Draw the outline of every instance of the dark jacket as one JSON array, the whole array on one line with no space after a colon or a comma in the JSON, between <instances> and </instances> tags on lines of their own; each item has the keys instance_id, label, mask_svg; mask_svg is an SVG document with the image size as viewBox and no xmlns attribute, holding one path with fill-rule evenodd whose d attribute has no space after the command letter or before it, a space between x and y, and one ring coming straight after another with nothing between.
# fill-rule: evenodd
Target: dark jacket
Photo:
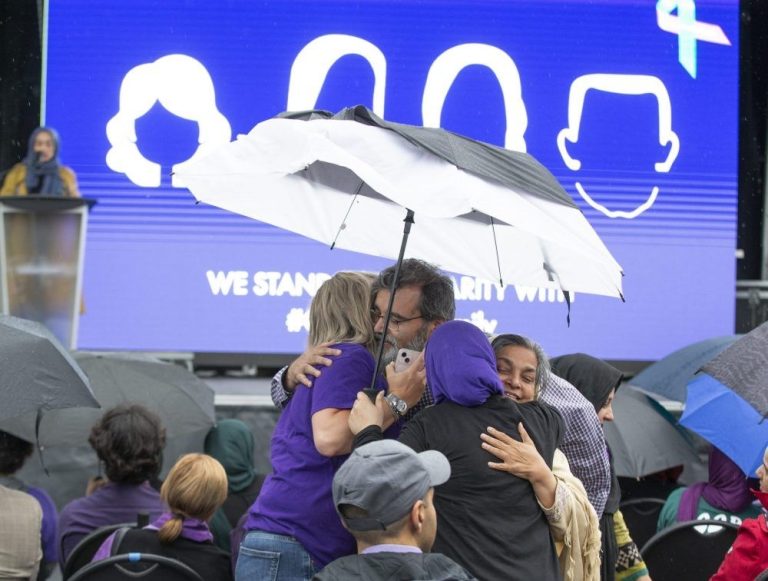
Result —
<instances>
[{"instance_id":1,"label":"dark jacket","mask_svg":"<svg viewBox=\"0 0 768 581\"><path fill-rule=\"evenodd\" d=\"M529 482L507 473L493 470L486 464L497 459L481 448L480 434L490 425L519 440L518 423L522 422L549 467L562 433L562 419L554 408L538 402L520 404L496 394L484 404L473 407L463 407L450 402L445 402L423 410L405 425L399 439L417 452L437 450L445 454L451 465L451 477L448 482L435 488L434 503L437 514L437 534L433 550L449 557L483 581L509 580L522 581L533 579L548 581L561 579L555 548L546 518L540 508ZM361 431L355 438L354 448L383 437L380 428L374 426Z\"/></svg>"},{"instance_id":2,"label":"dark jacket","mask_svg":"<svg viewBox=\"0 0 768 581\"><path fill-rule=\"evenodd\" d=\"M314 581L346 580L385 581L410 581L416 579L424 581L475 581L475 579L459 565L444 555L435 554L381 552L370 554L348 556L335 560L314 576Z\"/></svg>"},{"instance_id":3,"label":"dark jacket","mask_svg":"<svg viewBox=\"0 0 768 581\"><path fill-rule=\"evenodd\" d=\"M162 544L158 537L157 531L146 529L129 529L119 542L119 547L113 547L112 554L135 552L160 555L178 560L195 570L205 581L232 581L232 573L229 555L217 547L211 542L197 542L180 537L170 544Z\"/></svg>"}]
</instances>

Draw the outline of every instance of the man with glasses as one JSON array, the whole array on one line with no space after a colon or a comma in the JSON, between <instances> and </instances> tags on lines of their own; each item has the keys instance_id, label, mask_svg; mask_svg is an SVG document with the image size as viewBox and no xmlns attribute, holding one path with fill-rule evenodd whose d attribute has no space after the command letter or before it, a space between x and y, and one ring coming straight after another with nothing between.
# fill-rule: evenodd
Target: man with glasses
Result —
<instances>
[{"instance_id":1,"label":"man with glasses","mask_svg":"<svg viewBox=\"0 0 768 581\"><path fill-rule=\"evenodd\" d=\"M419 259L407 259L402 262L388 330L384 330L384 318L390 296L389 288L395 273L395 265L385 268L372 282L372 315L377 341L385 341L385 349L382 363L386 366L393 362L400 348L422 351L431 332L441 323L453 319L455 315L454 287L451 279L432 265ZM300 384L311 387L313 378L318 377L321 373L316 366L332 366L332 357L339 354L338 350L322 345L309 349L287 367L280 370L273 378L271 389L272 398L276 406L283 407L290 397L293 390ZM402 416L407 419L424 406L432 403L430 391L424 389L424 361L420 356L406 372L395 374L390 372L387 378L390 407L395 420Z\"/></svg>"}]
</instances>

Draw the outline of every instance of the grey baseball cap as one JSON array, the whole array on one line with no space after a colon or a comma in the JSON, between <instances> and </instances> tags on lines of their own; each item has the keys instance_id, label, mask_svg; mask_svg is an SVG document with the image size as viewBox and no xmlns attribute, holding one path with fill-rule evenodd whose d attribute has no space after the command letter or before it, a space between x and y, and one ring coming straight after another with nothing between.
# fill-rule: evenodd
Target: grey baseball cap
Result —
<instances>
[{"instance_id":1,"label":"grey baseball cap","mask_svg":"<svg viewBox=\"0 0 768 581\"><path fill-rule=\"evenodd\" d=\"M408 514L416 501L424 498L429 488L445 483L450 478L450 465L446 457L438 451L428 451L417 453L406 445L394 440L381 440L357 448L336 473L333 482L333 497L336 510L351 531L369 531L382 530ZM349 504L364 510L368 513L368 518L345 518L339 510L340 505Z\"/></svg>"}]
</instances>

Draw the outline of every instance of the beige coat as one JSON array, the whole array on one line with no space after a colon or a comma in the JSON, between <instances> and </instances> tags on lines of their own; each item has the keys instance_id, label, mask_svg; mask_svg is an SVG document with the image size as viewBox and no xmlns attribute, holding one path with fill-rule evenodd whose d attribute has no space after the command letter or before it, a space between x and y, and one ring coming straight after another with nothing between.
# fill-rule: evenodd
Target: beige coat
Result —
<instances>
[{"instance_id":1,"label":"beige coat","mask_svg":"<svg viewBox=\"0 0 768 581\"><path fill-rule=\"evenodd\" d=\"M561 570L565 581L600 581L600 552L601 542L599 522L594 509L590 503L583 485L579 479L572 474L567 460L560 450L556 450L553 461L553 473L558 481L555 504L550 508L542 507L548 520L553 538L556 542Z\"/></svg>"},{"instance_id":2,"label":"beige coat","mask_svg":"<svg viewBox=\"0 0 768 581\"><path fill-rule=\"evenodd\" d=\"M0 579L9 580L22 580L36 579L42 555L41 538L42 509L36 499L25 493L0 486L0 554Z\"/></svg>"}]
</instances>

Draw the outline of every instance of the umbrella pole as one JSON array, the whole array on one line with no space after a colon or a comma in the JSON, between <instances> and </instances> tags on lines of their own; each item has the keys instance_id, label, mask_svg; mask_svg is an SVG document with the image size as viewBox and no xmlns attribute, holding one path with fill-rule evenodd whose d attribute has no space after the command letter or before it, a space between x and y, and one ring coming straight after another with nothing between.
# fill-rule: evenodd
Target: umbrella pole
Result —
<instances>
[{"instance_id":1,"label":"umbrella pole","mask_svg":"<svg viewBox=\"0 0 768 581\"><path fill-rule=\"evenodd\" d=\"M400 271L412 224L414 223L414 212L407 208L407 213L404 219L404 228L399 255L396 263L394 276L390 285L390 294L387 309L385 315L383 336L379 346L374 373L372 379L370 389L375 391L376 381L379 374L385 346L386 342L385 340L389 327L394 299L397 286L399 282Z\"/></svg>"}]
</instances>

